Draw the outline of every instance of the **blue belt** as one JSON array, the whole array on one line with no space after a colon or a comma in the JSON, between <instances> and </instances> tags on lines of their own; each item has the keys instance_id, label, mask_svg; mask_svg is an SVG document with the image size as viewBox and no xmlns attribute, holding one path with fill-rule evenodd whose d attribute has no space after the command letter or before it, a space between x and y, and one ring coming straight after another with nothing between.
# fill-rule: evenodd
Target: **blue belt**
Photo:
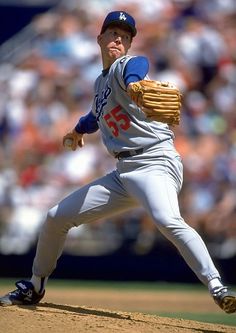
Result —
<instances>
[{"instance_id":1,"label":"blue belt","mask_svg":"<svg viewBox=\"0 0 236 333\"><path fill-rule=\"evenodd\" d=\"M137 155L142 154L144 150L143 148L139 148L141 149L127 151L123 151L119 153L116 156L115 154L115 158L120 159L129 157Z\"/></svg>"}]
</instances>

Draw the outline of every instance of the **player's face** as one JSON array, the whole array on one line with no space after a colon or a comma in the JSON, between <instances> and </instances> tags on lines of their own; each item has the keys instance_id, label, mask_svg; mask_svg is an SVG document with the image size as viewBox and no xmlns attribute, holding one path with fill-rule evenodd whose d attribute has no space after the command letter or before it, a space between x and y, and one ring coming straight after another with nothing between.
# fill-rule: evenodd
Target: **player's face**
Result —
<instances>
[{"instance_id":1,"label":"player's face","mask_svg":"<svg viewBox=\"0 0 236 333\"><path fill-rule=\"evenodd\" d=\"M103 61L103 65L104 69L109 67L115 60L124 55L126 55L131 45L132 39L131 33L119 27L108 27L104 33L98 36L98 44L100 45Z\"/></svg>"}]
</instances>

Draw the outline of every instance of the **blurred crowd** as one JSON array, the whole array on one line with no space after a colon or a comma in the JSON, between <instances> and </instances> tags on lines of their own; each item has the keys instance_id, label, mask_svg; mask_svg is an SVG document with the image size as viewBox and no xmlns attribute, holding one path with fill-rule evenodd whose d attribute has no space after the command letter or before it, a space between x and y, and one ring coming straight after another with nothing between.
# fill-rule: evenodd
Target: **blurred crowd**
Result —
<instances>
[{"instance_id":1,"label":"blurred crowd","mask_svg":"<svg viewBox=\"0 0 236 333\"><path fill-rule=\"evenodd\" d=\"M17 62L4 61L0 67L0 254L25 253L35 246L38 231L48 209L68 193L113 169L116 162L108 154L101 142L99 132L85 136L85 146L74 153L62 148L62 137L73 128L79 118L90 110L93 96L93 83L102 68L99 48L96 41L105 15L112 10L126 10L136 18L138 33L134 40L130 54L146 55L150 61L150 78L173 82L180 88L183 98L181 125L173 128L176 136L176 147L182 156L184 165L184 182L180 198L180 208L185 221L201 233L213 257L228 258L236 255L236 37L236 4L234 0L167 0L163 1L123 0L103 0L71 1L67 0L55 9L35 17L31 25L36 35L27 51L23 46ZM142 255L149 253L152 249L165 241L144 211L140 208L124 215L71 230L67 239L65 252L82 255L99 255L114 252L127 243L131 252Z\"/></svg>"}]
</instances>

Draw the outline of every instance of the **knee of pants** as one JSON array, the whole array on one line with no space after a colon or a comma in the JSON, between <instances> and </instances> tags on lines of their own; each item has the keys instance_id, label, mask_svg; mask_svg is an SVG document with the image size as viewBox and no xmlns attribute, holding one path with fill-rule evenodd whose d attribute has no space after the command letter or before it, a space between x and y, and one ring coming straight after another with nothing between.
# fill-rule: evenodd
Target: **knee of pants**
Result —
<instances>
[{"instance_id":1,"label":"knee of pants","mask_svg":"<svg viewBox=\"0 0 236 333\"><path fill-rule=\"evenodd\" d=\"M156 217L154 217L154 219L155 223L160 231L165 234L171 234L169 235L176 234L181 230L186 229L187 226L182 217L178 215L176 216L170 216L169 214L165 214L165 212L163 212Z\"/></svg>"},{"instance_id":2,"label":"knee of pants","mask_svg":"<svg viewBox=\"0 0 236 333\"><path fill-rule=\"evenodd\" d=\"M47 216L46 223L50 228L58 230L63 230L61 231L66 232L73 227L74 227L74 224L71 219L66 216L64 216L60 214L58 214L57 207L57 206L55 206L49 210Z\"/></svg>"},{"instance_id":3,"label":"knee of pants","mask_svg":"<svg viewBox=\"0 0 236 333\"><path fill-rule=\"evenodd\" d=\"M157 226L161 233L169 240L173 243L176 244L184 242L184 243L189 239L195 238L196 236L194 229L187 224L182 217L178 217L174 218L173 217L166 221L165 221L161 223L157 223Z\"/></svg>"}]
</instances>

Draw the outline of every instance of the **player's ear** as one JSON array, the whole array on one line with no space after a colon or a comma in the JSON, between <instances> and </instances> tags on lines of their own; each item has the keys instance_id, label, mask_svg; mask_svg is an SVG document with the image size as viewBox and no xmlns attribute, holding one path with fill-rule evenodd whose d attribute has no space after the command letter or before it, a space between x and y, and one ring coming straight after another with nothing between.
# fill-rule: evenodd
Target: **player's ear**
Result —
<instances>
[{"instance_id":1,"label":"player's ear","mask_svg":"<svg viewBox=\"0 0 236 333\"><path fill-rule=\"evenodd\" d=\"M101 34L97 36L97 41L98 45L100 45L102 36L101 35Z\"/></svg>"}]
</instances>

